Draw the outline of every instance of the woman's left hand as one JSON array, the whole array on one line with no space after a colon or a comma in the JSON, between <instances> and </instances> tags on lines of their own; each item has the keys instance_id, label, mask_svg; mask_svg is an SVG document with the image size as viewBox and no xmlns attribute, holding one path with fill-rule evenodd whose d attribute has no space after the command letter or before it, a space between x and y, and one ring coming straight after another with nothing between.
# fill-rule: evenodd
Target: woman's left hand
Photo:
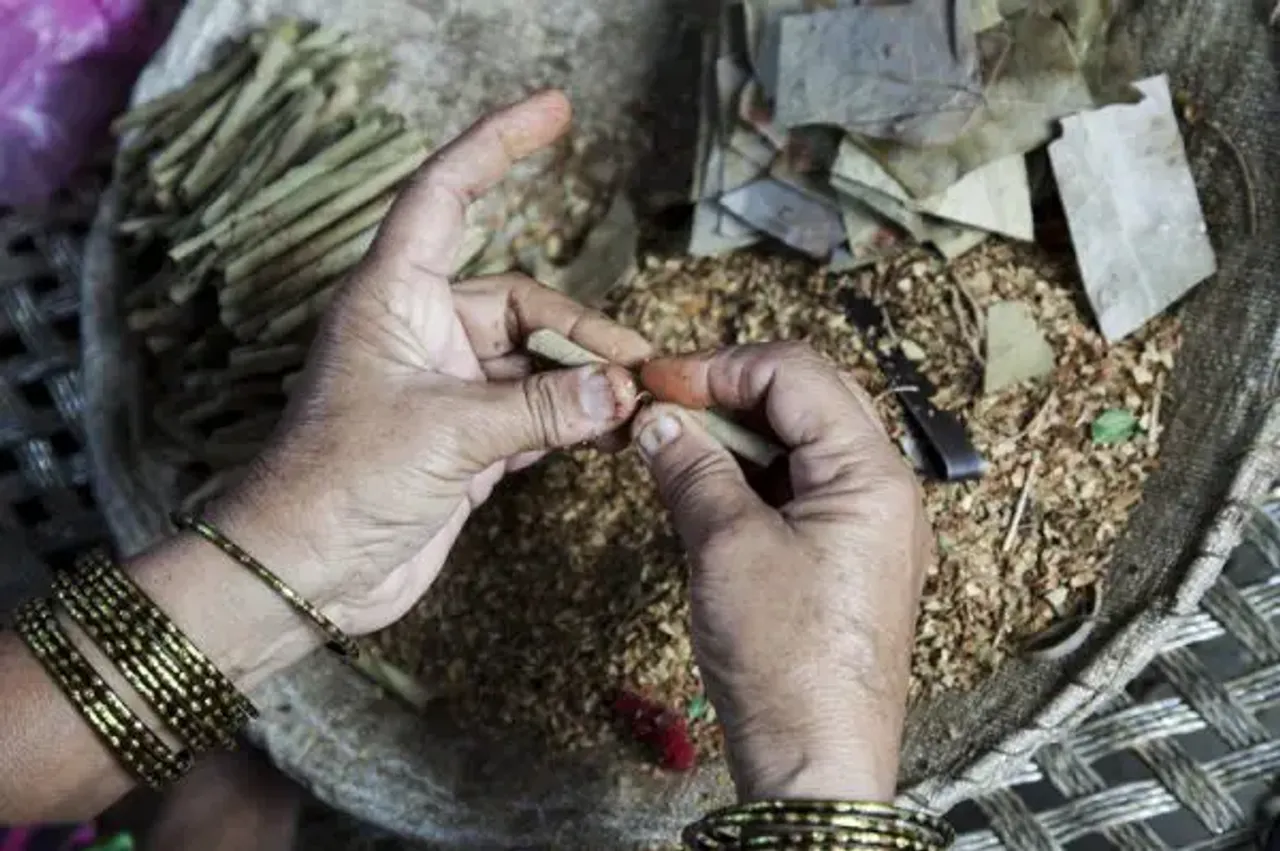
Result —
<instances>
[{"instance_id":1,"label":"woman's left hand","mask_svg":"<svg viewBox=\"0 0 1280 851\"><path fill-rule=\"evenodd\" d=\"M399 618L431 585L467 518L506 472L529 463L544 451L597 438L619 428L634 412L638 392L629 372L618 365L532 373L521 344L533 329L551 328L620 364L636 363L650 351L641 337L522 275L508 274L449 285L469 201L502 178L514 162L553 142L567 130L571 108L562 93L545 92L484 118L429 160L396 202L367 258L343 286L313 346L308 365L275 438L244 483L206 515L351 633L374 632Z\"/></svg>"}]
</instances>

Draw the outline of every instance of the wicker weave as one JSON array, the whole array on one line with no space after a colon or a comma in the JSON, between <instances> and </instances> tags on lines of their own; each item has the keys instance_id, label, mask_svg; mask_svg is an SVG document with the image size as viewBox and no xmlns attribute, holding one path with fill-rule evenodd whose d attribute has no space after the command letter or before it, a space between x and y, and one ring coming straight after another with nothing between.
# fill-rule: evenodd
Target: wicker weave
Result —
<instances>
[{"instance_id":1,"label":"wicker weave","mask_svg":"<svg viewBox=\"0 0 1280 851\"><path fill-rule=\"evenodd\" d=\"M972 801L990 827L961 835L956 847L967 851L1011 848L1020 851L1054 851L1087 836L1092 840L1080 847L1097 848L1099 834L1118 850L1149 851L1168 848L1227 849L1247 845L1257 832L1253 802L1280 774L1280 743L1259 716L1280 702L1280 579L1269 565L1262 576L1238 583L1230 573L1222 575L1202 600L1200 610L1183 616L1142 678L1109 700L1102 710L1061 740L1044 746L1007 787ZM1173 831L1179 836L1173 846L1155 828L1160 819L1181 810L1189 815ZM1049 807L1033 807L1028 800L1045 797L1048 787L1067 800ZM1119 758L1130 760L1127 774L1142 773L1149 777L1115 782ZM1257 550L1246 546L1243 560L1259 562ZM1223 676L1223 661L1233 662L1233 675ZM1197 755L1207 744L1214 753Z\"/></svg>"},{"instance_id":2,"label":"wicker weave","mask_svg":"<svg viewBox=\"0 0 1280 851\"><path fill-rule=\"evenodd\" d=\"M81 430L83 403L79 373L78 330L80 248L97 196L86 192L74 200L64 200L42 215L0 212L0 539L6 548L5 570L0 573L0 600L8 600L43 582L43 560L56 561L105 537L105 526L91 499L89 467Z\"/></svg>"}]
</instances>

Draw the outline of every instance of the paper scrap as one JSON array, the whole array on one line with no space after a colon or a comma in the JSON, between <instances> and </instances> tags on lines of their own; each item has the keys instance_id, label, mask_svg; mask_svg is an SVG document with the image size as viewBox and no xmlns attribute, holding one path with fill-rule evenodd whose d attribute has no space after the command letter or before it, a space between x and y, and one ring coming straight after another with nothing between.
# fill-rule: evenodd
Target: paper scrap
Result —
<instances>
[{"instance_id":1,"label":"paper scrap","mask_svg":"<svg viewBox=\"0 0 1280 851\"><path fill-rule=\"evenodd\" d=\"M1110 341L1120 340L1146 323L1216 271L1216 262L1182 140L1166 77L1162 75L1135 84L1145 97L1133 105L1113 105L1064 119L1062 137L1049 146L1050 161L1056 177L1084 286L1103 334Z\"/></svg>"},{"instance_id":2,"label":"paper scrap","mask_svg":"<svg viewBox=\"0 0 1280 851\"><path fill-rule=\"evenodd\" d=\"M1038 378L1051 373L1054 367L1054 352L1038 326L1030 309L1025 303L1017 301L1000 301L988 306L985 319L986 335L986 356L984 374L983 392L988 395L1023 381Z\"/></svg>"},{"instance_id":3,"label":"paper scrap","mask_svg":"<svg viewBox=\"0 0 1280 851\"><path fill-rule=\"evenodd\" d=\"M929 2L865 5L783 16L779 22L775 121L786 127L828 123L856 133L916 145L945 145L955 140L982 99L974 37L966 22L968 2Z\"/></svg>"}]
</instances>

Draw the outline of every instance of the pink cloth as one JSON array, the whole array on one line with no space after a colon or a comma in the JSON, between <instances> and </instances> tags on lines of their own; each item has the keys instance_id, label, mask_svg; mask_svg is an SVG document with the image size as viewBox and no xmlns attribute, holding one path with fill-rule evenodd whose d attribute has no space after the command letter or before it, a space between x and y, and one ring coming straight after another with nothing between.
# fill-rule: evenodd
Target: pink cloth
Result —
<instances>
[{"instance_id":1,"label":"pink cloth","mask_svg":"<svg viewBox=\"0 0 1280 851\"><path fill-rule=\"evenodd\" d=\"M63 185L105 141L108 122L124 105L137 74L163 40L177 8L175 0L0 0L0 205L37 205Z\"/></svg>"}]
</instances>

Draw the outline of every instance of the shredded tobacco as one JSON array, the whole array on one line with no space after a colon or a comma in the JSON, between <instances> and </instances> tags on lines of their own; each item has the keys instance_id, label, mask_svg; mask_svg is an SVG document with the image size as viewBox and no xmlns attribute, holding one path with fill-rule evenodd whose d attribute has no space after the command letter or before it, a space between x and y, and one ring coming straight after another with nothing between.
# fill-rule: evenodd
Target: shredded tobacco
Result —
<instances>
[{"instance_id":1,"label":"shredded tobacco","mask_svg":"<svg viewBox=\"0 0 1280 851\"><path fill-rule=\"evenodd\" d=\"M903 348L938 387L937 404L961 414L989 468L983 480L961 484L925 483L923 493L938 545L924 593L912 673L915 701L973 687L1102 581L1113 546L1157 461L1160 399L1180 341L1177 320L1162 316L1122 344L1108 346L1082 308L1071 260L1025 245L994 241L949 266L921 252L846 275L827 274L806 261L749 253L711 260L646 257L639 274L608 308L619 320L642 331L664 352L685 352L750 341L804 340L858 377L871 393L895 441L905 437L897 403L839 304L838 291L851 287L885 305ZM586 447L562 454L504 483L468 525L442 577L418 607L375 640L396 661L434 685L469 724L527 726L565 750L596 744L620 734L610 702L624 688L684 713L692 703L691 733L705 755L718 749L713 713L702 714L702 689L690 642L685 559L647 474L632 450L611 457ZM1027 303L1056 355L1053 375L982 398L982 314L993 301L1014 299ZM1131 439L1100 445L1091 440L1091 424L1107 410L1129 410L1139 421Z\"/></svg>"}]
</instances>

